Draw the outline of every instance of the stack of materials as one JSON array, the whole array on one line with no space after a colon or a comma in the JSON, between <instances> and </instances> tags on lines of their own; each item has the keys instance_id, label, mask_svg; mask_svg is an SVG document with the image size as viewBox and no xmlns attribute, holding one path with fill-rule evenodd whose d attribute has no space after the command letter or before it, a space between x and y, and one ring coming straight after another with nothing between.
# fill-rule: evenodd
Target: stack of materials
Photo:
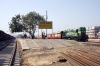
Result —
<instances>
[{"instance_id":1,"label":"stack of materials","mask_svg":"<svg viewBox=\"0 0 100 66\"><path fill-rule=\"evenodd\" d=\"M88 37L92 39L93 38L97 39L98 38L97 33L99 32L100 28L100 26L91 26L93 27L88 27L86 32L88 36Z\"/></svg>"}]
</instances>

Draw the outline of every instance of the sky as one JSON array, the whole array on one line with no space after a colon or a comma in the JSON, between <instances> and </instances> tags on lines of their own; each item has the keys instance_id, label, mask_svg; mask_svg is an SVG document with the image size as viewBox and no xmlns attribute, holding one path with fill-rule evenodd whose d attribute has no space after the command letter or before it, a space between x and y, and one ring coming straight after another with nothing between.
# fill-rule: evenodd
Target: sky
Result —
<instances>
[{"instance_id":1,"label":"sky","mask_svg":"<svg viewBox=\"0 0 100 66\"><path fill-rule=\"evenodd\" d=\"M57 32L63 30L77 28L82 26L82 27L99 26L100 26L100 0L0 0L0 30L2 30L6 32L9 31L9 27L8 22L10 22L12 18L13 17L18 14L22 15L26 15L28 13L32 11L34 11L40 14L41 15L45 15L46 13L46 9L47 11L48 17L48 21L52 21L53 23L53 32ZM48 29L47 31L48 33L52 33L52 29ZM40 34L41 34L41 30L40 28L39 33ZM46 31L44 30L42 30L42 31ZM37 31L36 35L38 33Z\"/></svg>"}]
</instances>

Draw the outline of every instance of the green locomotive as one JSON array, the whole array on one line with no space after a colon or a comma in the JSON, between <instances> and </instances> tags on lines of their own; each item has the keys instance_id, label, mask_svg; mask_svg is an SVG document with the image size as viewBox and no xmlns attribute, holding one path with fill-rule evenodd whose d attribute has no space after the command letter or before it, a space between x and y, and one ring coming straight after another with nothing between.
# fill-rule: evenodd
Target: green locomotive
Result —
<instances>
[{"instance_id":1,"label":"green locomotive","mask_svg":"<svg viewBox=\"0 0 100 66\"><path fill-rule=\"evenodd\" d=\"M85 27L81 27L75 30L71 29L72 30L62 31L61 32L61 36L62 34L61 38L72 39L79 41L87 41L88 40L88 36L86 34L86 28Z\"/></svg>"}]
</instances>

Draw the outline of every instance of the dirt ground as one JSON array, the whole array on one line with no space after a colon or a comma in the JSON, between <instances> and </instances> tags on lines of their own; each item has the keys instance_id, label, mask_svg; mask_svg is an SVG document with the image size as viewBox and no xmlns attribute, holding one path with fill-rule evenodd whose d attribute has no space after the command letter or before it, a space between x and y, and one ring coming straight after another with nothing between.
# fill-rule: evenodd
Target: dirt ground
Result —
<instances>
[{"instance_id":1,"label":"dirt ground","mask_svg":"<svg viewBox=\"0 0 100 66\"><path fill-rule=\"evenodd\" d=\"M67 49L65 48L58 48L56 49L52 48L50 49L46 48L42 48L40 49L34 49L25 51L21 54L23 54L22 57L22 66L56 66L54 65L59 66L57 65L62 66L62 65L65 66L63 65L67 66L65 65L68 64L66 59L62 56L61 56L59 52L63 52L61 51L65 52L63 51Z\"/></svg>"},{"instance_id":2,"label":"dirt ground","mask_svg":"<svg viewBox=\"0 0 100 66\"><path fill-rule=\"evenodd\" d=\"M72 66L68 61L68 60L63 57L60 53L61 52L65 52L65 54L67 49L71 49L74 48L72 49L79 48L81 47L79 46L83 46L85 45L81 43L83 42L79 42L73 41L68 40L68 42L73 44L76 46L73 47L69 46L71 47L61 48L51 48L49 49L45 47L41 47L41 48L34 49L23 51L21 53L21 58L22 58L21 62L21 66ZM19 44L20 46L20 41ZM86 48L87 50L87 47Z\"/></svg>"},{"instance_id":3,"label":"dirt ground","mask_svg":"<svg viewBox=\"0 0 100 66\"><path fill-rule=\"evenodd\" d=\"M71 66L69 62L68 63L67 59L66 59L59 53L62 52L66 52L66 49L70 48L71 46L64 48L51 48L49 49L45 47L41 47L41 48L34 49L23 51L21 51L21 47L20 46L21 57L22 58L21 61L21 66ZM81 44L74 41L70 41L68 42L76 45L78 45ZM20 41L19 44L20 45Z\"/></svg>"}]
</instances>

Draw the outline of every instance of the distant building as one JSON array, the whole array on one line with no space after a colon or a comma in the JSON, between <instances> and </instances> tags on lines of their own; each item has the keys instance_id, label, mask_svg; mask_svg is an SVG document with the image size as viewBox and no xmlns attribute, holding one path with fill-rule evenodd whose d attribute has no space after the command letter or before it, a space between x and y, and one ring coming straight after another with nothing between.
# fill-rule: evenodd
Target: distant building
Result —
<instances>
[{"instance_id":1,"label":"distant building","mask_svg":"<svg viewBox=\"0 0 100 66\"><path fill-rule=\"evenodd\" d=\"M87 27L86 34L87 34L89 38L98 38L97 34L100 30L100 26L93 26L91 27Z\"/></svg>"}]
</instances>

